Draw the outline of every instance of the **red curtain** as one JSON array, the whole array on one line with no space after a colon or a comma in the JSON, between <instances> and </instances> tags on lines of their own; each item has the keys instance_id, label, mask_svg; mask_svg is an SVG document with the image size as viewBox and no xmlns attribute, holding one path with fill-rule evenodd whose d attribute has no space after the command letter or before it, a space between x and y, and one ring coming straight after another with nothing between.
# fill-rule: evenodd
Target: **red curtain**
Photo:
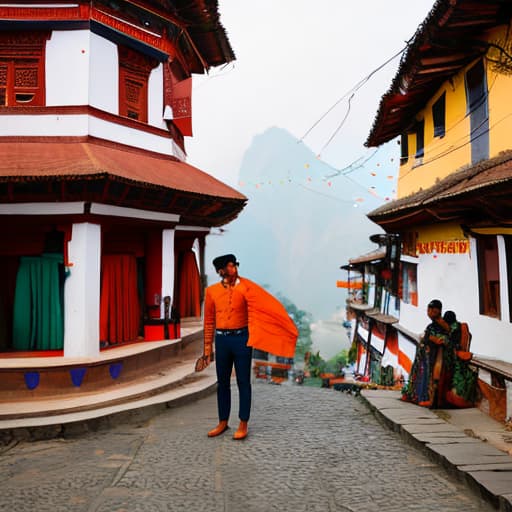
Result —
<instances>
[{"instance_id":1,"label":"red curtain","mask_svg":"<svg viewBox=\"0 0 512 512\"><path fill-rule=\"evenodd\" d=\"M178 305L180 318L187 317L197 317L201 316L200 298L200 276L194 252L190 250L181 254L181 260L178 273Z\"/></svg>"},{"instance_id":2,"label":"red curtain","mask_svg":"<svg viewBox=\"0 0 512 512\"><path fill-rule=\"evenodd\" d=\"M0 281L2 284L0 287L0 350L5 350L11 347L12 343L12 338L13 308L16 285L16 279L19 266L19 257L15 256L0 256Z\"/></svg>"},{"instance_id":3,"label":"red curtain","mask_svg":"<svg viewBox=\"0 0 512 512\"><path fill-rule=\"evenodd\" d=\"M100 308L100 338L102 342L116 343L137 340L140 318L140 308L137 287L137 268L135 256L126 254L117 254L113 255L102 255L102 270Z\"/></svg>"}]
</instances>

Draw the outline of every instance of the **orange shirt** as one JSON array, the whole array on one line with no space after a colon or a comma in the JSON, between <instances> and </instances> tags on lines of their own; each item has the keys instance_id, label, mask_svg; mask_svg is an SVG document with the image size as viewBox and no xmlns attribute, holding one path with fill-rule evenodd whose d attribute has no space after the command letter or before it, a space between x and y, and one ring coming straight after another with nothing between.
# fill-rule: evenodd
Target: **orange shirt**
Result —
<instances>
[{"instance_id":1,"label":"orange shirt","mask_svg":"<svg viewBox=\"0 0 512 512\"><path fill-rule=\"evenodd\" d=\"M209 356L212 352L212 346L216 329L236 329L248 326L248 312L247 303L244 294L244 287L238 279L236 286L225 286L220 282L207 288L206 291L204 307L204 338L205 354Z\"/></svg>"}]
</instances>

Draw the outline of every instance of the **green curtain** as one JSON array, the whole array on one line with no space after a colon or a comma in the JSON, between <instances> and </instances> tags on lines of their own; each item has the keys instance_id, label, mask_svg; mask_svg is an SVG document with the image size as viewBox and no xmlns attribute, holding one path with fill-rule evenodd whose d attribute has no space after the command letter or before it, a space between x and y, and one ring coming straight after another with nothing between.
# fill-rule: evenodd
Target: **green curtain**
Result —
<instances>
[{"instance_id":1,"label":"green curtain","mask_svg":"<svg viewBox=\"0 0 512 512\"><path fill-rule=\"evenodd\" d=\"M13 334L13 346L15 350L55 350L63 348L63 332L64 328L63 313L63 254L45 254L35 257L20 257L20 264L17 275L14 303Z\"/></svg>"}]
</instances>

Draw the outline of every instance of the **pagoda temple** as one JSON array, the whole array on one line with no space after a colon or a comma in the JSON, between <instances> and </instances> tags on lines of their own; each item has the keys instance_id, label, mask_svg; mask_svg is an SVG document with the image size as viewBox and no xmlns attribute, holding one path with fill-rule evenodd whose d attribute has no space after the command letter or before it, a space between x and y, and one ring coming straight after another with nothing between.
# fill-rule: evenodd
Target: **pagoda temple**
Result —
<instances>
[{"instance_id":1,"label":"pagoda temple","mask_svg":"<svg viewBox=\"0 0 512 512\"><path fill-rule=\"evenodd\" d=\"M0 356L54 354L68 358L97 357L102 349L139 341L179 338L179 318L201 316L205 239L211 228L221 226L239 215L247 198L210 175L186 163L184 137L192 135L191 110L192 75L204 73L235 58L219 16L217 0L137 0L41 1L0 4L0 240Z\"/></svg>"}]
</instances>

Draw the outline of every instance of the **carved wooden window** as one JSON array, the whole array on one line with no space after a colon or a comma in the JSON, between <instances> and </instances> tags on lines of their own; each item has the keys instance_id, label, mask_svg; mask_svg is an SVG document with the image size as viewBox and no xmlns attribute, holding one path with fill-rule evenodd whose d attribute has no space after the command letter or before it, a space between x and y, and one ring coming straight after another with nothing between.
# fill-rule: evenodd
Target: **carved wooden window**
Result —
<instances>
[{"instance_id":1,"label":"carved wooden window","mask_svg":"<svg viewBox=\"0 0 512 512\"><path fill-rule=\"evenodd\" d=\"M401 239L402 243L401 250L402 254L415 257L417 256L416 248L418 233L413 231L409 231L401 233Z\"/></svg>"},{"instance_id":2,"label":"carved wooden window","mask_svg":"<svg viewBox=\"0 0 512 512\"><path fill-rule=\"evenodd\" d=\"M44 55L45 43L49 36L47 32L41 33L8 32L0 34L0 106L43 106L45 102L45 80Z\"/></svg>"},{"instance_id":3,"label":"carved wooden window","mask_svg":"<svg viewBox=\"0 0 512 512\"><path fill-rule=\"evenodd\" d=\"M158 61L150 57L141 54L127 47L119 46L119 115L143 122L148 122L148 81L151 70L158 65Z\"/></svg>"}]
</instances>

